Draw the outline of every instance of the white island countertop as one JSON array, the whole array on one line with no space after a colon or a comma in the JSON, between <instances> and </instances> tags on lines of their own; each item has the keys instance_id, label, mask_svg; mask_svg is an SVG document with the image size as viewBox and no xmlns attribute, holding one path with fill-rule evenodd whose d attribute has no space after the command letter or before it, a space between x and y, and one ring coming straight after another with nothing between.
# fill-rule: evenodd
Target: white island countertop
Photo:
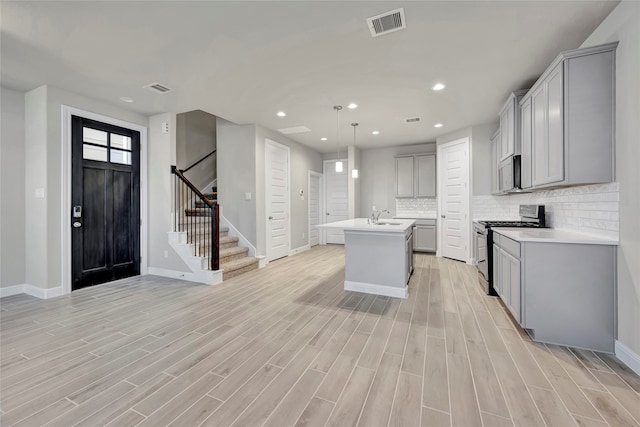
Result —
<instances>
[{"instance_id":1,"label":"white island countertop","mask_svg":"<svg viewBox=\"0 0 640 427\"><path fill-rule=\"evenodd\" d=\"M360 231L375 232L398 233L403 233L415 223L415 220L411 219L395 219L381 218L376 225L371 223L368 218L357 218L347 220L324 224L317 225L318 228L342 229L346 231Z\"/></svg>"},{"instance_id":2,"label":"white island countertop","mask_svg":"<svg viewBox=\"0 0 640 427\"><path fill-rule=\"evenodd\" d=\"M491 229L495 232L520 242L538 242L578 244L609 245L617 246L619 244L617 240L572 231L546 228L505 228L500 227Z\"/></svg>"}]
</instances>

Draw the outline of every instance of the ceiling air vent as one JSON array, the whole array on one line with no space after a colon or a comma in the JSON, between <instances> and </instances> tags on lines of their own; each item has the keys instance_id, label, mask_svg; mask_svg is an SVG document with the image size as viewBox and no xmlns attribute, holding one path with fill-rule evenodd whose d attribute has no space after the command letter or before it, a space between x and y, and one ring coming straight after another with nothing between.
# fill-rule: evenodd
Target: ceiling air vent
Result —
<instances>
[{"instance_id":1,"label":"ceiling air vent","mask_svg":"<svg viewBox=\"0 0 640 427\"><path fill-rule=\"evenodd\" d=\"M156 82L156 83L149 84L142 87L156 93L160 94L164 94L172 91L174 90L162 84Z\"/></svg>"},{"instance_id":2,"label":"ceiling air vent","mask_svg":"<svg viewBox=\"0 0 640 427\"><path fill-rule=\"evenodd\" d=\"M367 23L372 37L376 37L400 30L405 29L406 25L405 17L403 8L399 8L367 19Z\"/></svg>"},{"instance_id":3,"label":"ceiling air vent","mask_svg":"<svg viewBox=\"0 0 640 427\"><path fill-rule=\"evenodd\" d=\"M408 118L404 119L404 122L408 124L411 123L416 123L421 121L421 118L419 117L415 117L411 118Z\"/></svg>"}]
</instances>

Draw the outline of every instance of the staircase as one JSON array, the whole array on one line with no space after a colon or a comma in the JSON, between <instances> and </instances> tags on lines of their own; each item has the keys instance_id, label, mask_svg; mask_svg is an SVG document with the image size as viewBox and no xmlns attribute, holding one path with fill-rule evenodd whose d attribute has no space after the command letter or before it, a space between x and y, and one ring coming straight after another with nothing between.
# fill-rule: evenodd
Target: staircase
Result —
<instances>
[{"instance_id":1,"label":"staircase","mask_svg":"<svg viewBox=\"0 0 640 427\"><path fill-rule=\"evenodd\" d=\"M223 270L223 281L252 270L258 269L259 259L257 258L248 256L249 249L238 245L239 238L228 235L229 231L229 227L220 227L219 234L219 255L220 269ZM187 240L195 243L195 256L207 256L209 248L207 242L202 242L198 235L198 230L191 231L187 231ZM185 209L185 213L187 217L202 216L209 216L209 211L205 203L201 201L197 201L194 208ZM217 202L217 187L212 187L212 193L203 194L210 201ZM191 235L188 233L193 233L194 239L190 239Z\"/></svg>"}]
</instances>

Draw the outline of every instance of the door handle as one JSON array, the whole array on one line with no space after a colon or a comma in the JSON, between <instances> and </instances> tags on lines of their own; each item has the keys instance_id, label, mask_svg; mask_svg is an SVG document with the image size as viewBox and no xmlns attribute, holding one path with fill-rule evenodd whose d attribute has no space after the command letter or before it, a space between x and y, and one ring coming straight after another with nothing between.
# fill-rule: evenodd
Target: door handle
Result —
<instances>
[{"instance_id":1,"label":"door handle","mask_svg":"<svg viewBox=\"0 0 640 427\"><path fill-rule=\"evenodd\" d=\"M78 221L77 221L72 224L74 228L79 228L83 225Z\"/></svg>"},{"instance_id":2,"label":"door handle","mask_svg":"<svg viewBox=\"0 0 640 427\"><path fill-rule=\"evenodd\" d=\"M331 213L327 212L326 215L329 216L330 214Z\"/></svg>"},{"instance_id":3,"label":"door handle","mask_svg":"<svg viewBox=\"0 0 640 427\"><path fill-rule=\"evenodd\" d=\"M441 218L444 218L442 219L446 218L446 215L441 215Z\"/></svg>"},{"instance_id":4,"label":"door handle","mask_svg":"<svg viewBox=\"0 0 640 427\"><path fill-rule=\"evenodd\" d=\"M273 216L269 216L268 218L269 220L273 220Z\"/></svg>"}]
</instances>

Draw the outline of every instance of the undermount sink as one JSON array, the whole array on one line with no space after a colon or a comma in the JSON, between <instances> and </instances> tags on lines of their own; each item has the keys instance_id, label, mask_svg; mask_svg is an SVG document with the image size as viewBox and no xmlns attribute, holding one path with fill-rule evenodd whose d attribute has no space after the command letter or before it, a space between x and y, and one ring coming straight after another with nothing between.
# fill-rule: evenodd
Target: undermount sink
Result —
<instances>
[{"instance_id":1,"label":"undermount sink","mask_svg":"<svg viewBox=\"0 0 640 427\"><path fill-rule=\"evenodd\" d=\"M374 223L374 225L401 225L401 223L393 222L376 222L378 223Z\"/></svg>"}]
</instances>

